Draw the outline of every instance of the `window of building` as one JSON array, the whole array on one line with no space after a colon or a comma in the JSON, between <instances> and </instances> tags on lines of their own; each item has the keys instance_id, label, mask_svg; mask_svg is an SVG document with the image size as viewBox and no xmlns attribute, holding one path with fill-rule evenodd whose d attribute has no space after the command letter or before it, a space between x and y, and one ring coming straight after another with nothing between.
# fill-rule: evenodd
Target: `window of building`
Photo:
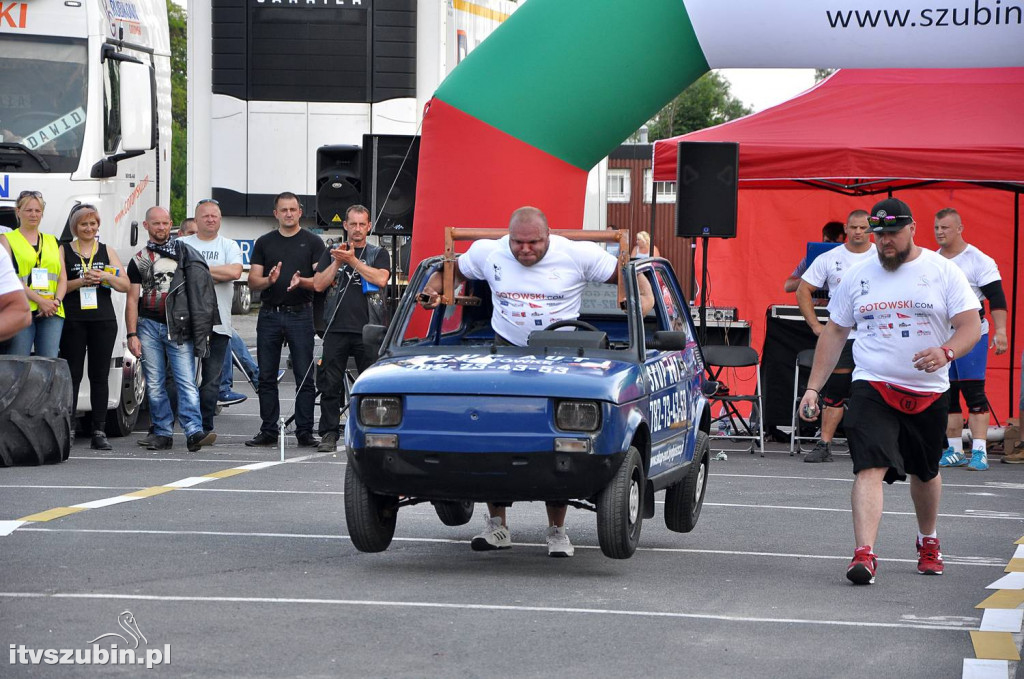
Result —
<instances>
[{"instance_id":1,"label":"window of building","mask_svg":"<svg viewBox=\"0 0 1024 679\"><path fill-rule=\"evenodd\" d=\"M630 169L609 169L607 176L607 201L610 203L626 203L630 202L631 194Z\"/></svg>"},{"instance_id":2,"label":"window of building","mask_svg":"<svg viewBox=\"0 0 1024 679\"><path fill-rule=\"evenodd\" d=\"M672 181L660 181L655 183L658 192L657 197L658 203L675 203L676 195L676 182ZM647 168L644 172L644 203L650 203L652 199L652 170Z\"/></svg>"}]
</instances>

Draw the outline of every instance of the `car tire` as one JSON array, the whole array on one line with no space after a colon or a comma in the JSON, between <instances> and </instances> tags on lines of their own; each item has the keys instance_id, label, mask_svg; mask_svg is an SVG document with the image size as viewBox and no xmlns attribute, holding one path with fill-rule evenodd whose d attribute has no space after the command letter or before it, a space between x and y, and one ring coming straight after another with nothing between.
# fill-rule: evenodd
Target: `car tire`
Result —
<instances>
[{"instance_id":1,"label":"car tire","mask_svg":"<svg viewBox=\"0 0 1024 679\"><path fill-rule=\"evenodd\" d=\"M610 558L623 559L631 557L635 551L638 544L642 526L643 516L645 477L642 461L637 448L630 446L616 474L599 496L597 500L597 523L599 543L603 553Z\"/></svg>"},{"instance_id":2,"label":"car tire","mask_svg":"<svg viewBox=\"0 0 1024 679\"><path fill-rule=\"evenodd\" d=\"M373 553L384 551L388 548L395 532L397 516L397 498L374 493L360 480L351 463L346 466L344 495L346 521L350 538L358 551Z\"/></svg>"},{"instance_id":3,"label":"car tire","mask_svg":"<svg viewBox=\"0 0 1024 679\"><path fill-rule=\"evenodd\" d=\"M146 400L146 385L140 360L126 356L122 380L124 380L121 391L122 395L119 403L115 408L108 410L105 427L107 435L113 437L122 437L130 435L137 424L142 406L142 402Z\"/></svg>"},{"instance_id":4,"label":"car tire","mask_svg":"<svg viewBox=\"0 0 1024 679\"><path fill-rule=\"evenodd\" d=\"M249 313L251 309L251 290L245 282L234 284L231 313L234 315L245 315Z\"/></svg>"},{"instance_id":5,"label":"car tire","mask_svg":"<svg viewBox=\"0 0 1024 679\"><path fill-rule=\"evenodd\" d=\"M710 447L708 435L698 431L693 459L685 478L667 489L665 501L665 522L668 529L677 532L684 533L692 531L697 523L705 497L710 457Z\"/></svg>"},{"instance_id":6,"label":"car tire","mask_svg":"<svg viewBox=\"0 0 1024 679\"><path fill-rule=\"evenodd\" d=\"M434 501L432 503L437 514L444 525L452 527L465 525L470 522L473 516L474 512L475 503L468 501Z\"/></svg>"},{"instance_id":7,"label":"car tire","mask_svg":"<svg viewBox=\"0 0 1024 679\"><path fill-rule=\"evenodd\" d=\"M70 373L66 362L62 359L38 357L2 356L0 360L0 466L55 464L67 460L70 455L72 386Z\"/></svg>"}]
</instances>

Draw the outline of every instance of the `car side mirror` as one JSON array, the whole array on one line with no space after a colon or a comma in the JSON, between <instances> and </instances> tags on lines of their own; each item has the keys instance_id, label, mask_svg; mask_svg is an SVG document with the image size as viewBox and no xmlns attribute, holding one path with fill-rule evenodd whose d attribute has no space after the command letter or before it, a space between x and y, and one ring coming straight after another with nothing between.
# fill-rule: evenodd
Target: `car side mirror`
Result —
<instances>
[{"instance_id":1,"label":"car side mirror","mask_svg":"<svg viewBox=\"0 0 1024 679\"><path fill-rule=\"evenodd\" d=\"M688 339L687 333L683 331L658 331L653 334L652 338L648 343L649 348L664 351L681 351L686 348Z\"/></svg>"}]
</instances>

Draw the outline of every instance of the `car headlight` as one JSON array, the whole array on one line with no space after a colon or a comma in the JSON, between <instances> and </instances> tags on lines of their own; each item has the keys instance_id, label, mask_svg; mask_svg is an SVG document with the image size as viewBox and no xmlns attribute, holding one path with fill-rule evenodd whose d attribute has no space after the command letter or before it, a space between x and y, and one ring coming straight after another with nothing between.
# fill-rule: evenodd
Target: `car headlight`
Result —
<instances>
[{"instance_id":1,"label":"car headlight","mask_svg":"<svg viewBox=\"0 0 1024 679\"><path fill-rule=\"evenodd\" d=\"M597 431L601 425L601 408L599 403L594 401L575 401L567 400L556 403L555 425L560 429L568 431Z\"/></svg>"},{"instance_id":2,"label":"car headlight","mask_svg":"<svg viewBox=\"0 0 1024 679\"><path fill-rule=\"evenodd\" d=\"M359 419L361 424L374 427L385 426L396 426L401 422L402 416L401 398L393 396L385 396L381 397L364 397L359 400Z\"/></svg>"}]
</instances>

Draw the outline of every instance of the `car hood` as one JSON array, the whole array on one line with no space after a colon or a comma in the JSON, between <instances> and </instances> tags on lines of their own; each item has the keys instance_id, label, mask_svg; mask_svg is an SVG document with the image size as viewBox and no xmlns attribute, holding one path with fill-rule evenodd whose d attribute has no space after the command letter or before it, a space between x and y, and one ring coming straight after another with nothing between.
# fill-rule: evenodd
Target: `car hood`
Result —
<instances>
[{"instance_id":1,"label":"car hood","mask_svg":"<svg viewBox=\"0 0 1024 679\"><path fill-rule=\"evenodd\" d=\"M592 357L474 354L470 355L445 354L408 356L383 359L360 375L351 391L355 395L394 393L401 394L445 394L535 396L562 398L585 398L619 403L631 401L645 393L642 372L635 363L602 357Z\"/></svg>"}]
</instances>

